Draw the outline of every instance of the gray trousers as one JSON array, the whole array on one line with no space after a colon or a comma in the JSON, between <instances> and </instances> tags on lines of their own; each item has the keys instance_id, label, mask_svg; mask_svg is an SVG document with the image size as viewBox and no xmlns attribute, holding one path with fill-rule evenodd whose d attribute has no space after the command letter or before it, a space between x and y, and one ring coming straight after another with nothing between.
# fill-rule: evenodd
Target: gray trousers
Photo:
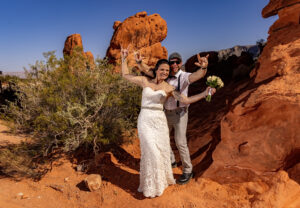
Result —
<instances>
[{"instance_id":1,"label":"gray trousers","mask_svg":"<svg viewBox=\"0 0 300 208\"><path fill-rule=\"evenodd\" d=\"M179 152L180 156L183 166L183 173L191 173L192 171L192 164L191 162L189 150L187 144L186 132L187 128L188 116L188 112L181 109L176 109L178 110L165 110L165 112L167 119L170 133L173 128L174 128L174 136L176 145ZM171 163L175 162L175 157L171 147L170 146L171 152Z\"/></svg>"}]
</instances>

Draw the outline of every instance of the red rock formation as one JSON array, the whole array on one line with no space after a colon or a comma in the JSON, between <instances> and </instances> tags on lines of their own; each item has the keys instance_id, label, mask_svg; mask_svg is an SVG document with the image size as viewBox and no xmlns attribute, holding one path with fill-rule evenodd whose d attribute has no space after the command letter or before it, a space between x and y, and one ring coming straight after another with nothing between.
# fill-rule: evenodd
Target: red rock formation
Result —
<instances>
[{"instance_id":1,"label":"red rock formation","mask_svg":"<svg viewBox=\"0 0 300 208\"><path fill-rule=\"evenodd\" d=\"M154 14L147 16L147 12L139 12L133 16L129 17L122 22L118 21L115 22L113 28L115 30L108 49L106 55L109 59L111 63L119 63L120 59L120 50L121 46L125 48L130 44L130 51L128 59L128 64L132 66L135 64L133 54L133 50L139 50L144 58L145 63L151 66L154 66L157 60L163 58L167 58L167 51L165 47L161 46L160 42L166 38L167 34L167 25L165 20L161 18L159 14Z\"/></svg>"},{"instance_id":2,"label":"red rock formation","mask_svg":"<svg viewBox=\"0 0 300 208\"><path fill-rule=\"evenodd\" d=\"M79 34L73 34L69 36L68 36L65 42L64 49L63 48L63 53L64 55L68 55L70 56L75 47L76 47L82 50L82 54L83 52L83 48L81 35Z\"/></svg>"},{"instance_id":3,"label":"red rock formation","mask_svg":"<svg viewBox=\"0 0 300 208\"><path fill-rule=\"evenodd\" d=\"M87 63L89 68L92 69L96 68L95 67L94 57L92 53L93 52L88 51L84 53L86 54L85 55L88 61Z\"/></svg>"},{"instance_id":4,"label":"red rock formation","mask_svg":"<svg viewBox=\"0 0 300 208\"><path fill-rule=\"evenodd\" d=\"M118 29L116 28L122 23L120 21L115 21L113 27L114 30Z\"/></svg>"},{"instance_id":5,"label":"red rock formation","mask_svg":"<svg viewBox=\"0 0 300 208\"><path fill-rule=\"evenodd\" d=\"M287 1L276 1L272 1L264 8L262 13L263 17L268 17L273 14L278 14L279 18L270 28L269 31L270 36L269 36L267 44L260 60L264 60L265 61L260 61L262 70L257 71L256 82L263 80L275 75L279 75L280 76L289 72L293 73L299 69L299 60L298 58L300 54L299 40L300 38L300 1L293 0Z\"/></svg>"},{"instance_id":6,"label":"red rock formation","mask_svg":"<svg viewBox=\"0 0 300 208\"><path fill-rule=\"evenodd\" d=\"M251 208L273 207L284 208L291 207L295 207L295 208L300 206L300 200L299 196L300 192L300 186L294 181L290 179L285 171L280 171L272 177L270 177L263 183L260 181L255 183L249 182L246 188L249 194L253 194L253 197L248 201L251 201Z\"/></svg>"},{"instance_id":7,"label":"red rock formation","mask_svg":"<svg viewBox=\"0 0 300 208\"><path fill-rule=\"evenodd\" d=\"M293 168L300 162L300 46L300 27L299 23L300 7L300 1L287 1L271 0L269 4L263 10L262 15L266 17L277 14L279 15L279 19L270 27L268 40L262 54L259 59L256 69L251 72L253 83L249 83L242 94L232 102L230 109L226 116L221 120L221 140L213 153L213 163L206 171L203 176L211 178L220 182L249 181L258 175L275 172L281 169L288 170L292 174L289 176L297 180L300 173L294 173L297 168Z\"/></svg>"},{"instance_id":8,"label":"red rock formation","mask_svg":"<svg viewBox=\"0 0 300 208\"><path fill-rule=\"evenodd\" d=\"M72 55L72 51L73 52L75 48L81 52L82 52L83 56L87 59L87 63L86 63L90 69L94 69L95 68L95 64L93 54L89 51L85 53L84 52L83 48L82 39L80 34L73 34L69 36L68 36L65 42L64 48L63 51L64 56L68 56Z\"/></svg>"},{"instance_id":9,"label":"red rock formation","mask_svg":"<svg viewBox=\"0 0 300 208\"><path fill-rule=\"evenodd\" d=\"M269 4L262 10L262 16L265 18L267 18L271 16L277 15L279 10L283 9L288 8L286 7L292 6L300 2L298 1L300 0L270 0Z\"/></svg>"}]
</instances>

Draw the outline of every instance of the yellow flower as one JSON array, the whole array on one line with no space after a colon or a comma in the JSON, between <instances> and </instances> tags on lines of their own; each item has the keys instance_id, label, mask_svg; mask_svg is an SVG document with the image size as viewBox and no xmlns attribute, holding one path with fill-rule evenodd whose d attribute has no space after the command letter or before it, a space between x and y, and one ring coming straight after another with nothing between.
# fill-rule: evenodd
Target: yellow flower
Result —
<instances>
[{"instance_id":1,"label":"yellow flower","mask_svg":"<svg viewBox=\"0 0 300 208\"><path fill-rule=\"evenodd\" d=\"M212 76L209 76L207 79L208 82L211 82L212 80Z\"/></svg>"},{"instance_id":2,"label":"yellow flower","mask_svg":"<svg viewBox=\"0 0 300 208\"><path fill-rule=\"evenodd\" d=\"M223 83L221 79L219 77L217 80L217 84L220 86L222 86Z\"/></svg>"},{"instance_id":3,"label":"yellow flower","mask_svg":"<svg viewBox=\"0 0 300 208\"><path fill-rule=\"evenodd\" d=\"M218 88L220 88L224 86L224 84L220 77L213 75L212 76L208 76L207 79L208 85L214 86ZM217 86L214 85L217 84Z\"/></svg>"}]
</instances>

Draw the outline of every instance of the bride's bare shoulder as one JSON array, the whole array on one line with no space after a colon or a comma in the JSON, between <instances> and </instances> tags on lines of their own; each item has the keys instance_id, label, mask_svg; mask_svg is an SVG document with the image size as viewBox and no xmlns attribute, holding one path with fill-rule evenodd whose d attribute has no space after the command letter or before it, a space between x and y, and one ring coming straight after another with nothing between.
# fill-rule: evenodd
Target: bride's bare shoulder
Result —
<instances>
[{"instance_id":1,"label":"bride's bare shoulder","mask_svg":"<svg viewBox=\"0 0 300 208\"><path fill-rule=\"evenodd\" d=\"M149 85L151 82L151 78L144 76L144 83L145 87L149 86Z\"/></svg>"}]
</instances>

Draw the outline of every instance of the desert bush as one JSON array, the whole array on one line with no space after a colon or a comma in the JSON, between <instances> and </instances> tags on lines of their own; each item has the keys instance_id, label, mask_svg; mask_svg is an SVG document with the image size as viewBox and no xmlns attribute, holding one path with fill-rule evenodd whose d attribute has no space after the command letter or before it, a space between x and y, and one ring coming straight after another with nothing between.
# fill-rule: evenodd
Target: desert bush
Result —
<instances>
[{"instance_id":1,"label":"desert bush","mask_svg":"<svg viewBox=\"0 0 300 208\"><path fill-rule=\"evenodd\" d=\"M20 131L33 134L34 143L39 145L40 149L35 153L46 156L55 149L62 149L66 152L71 152L80 147L84 147L93 148L94 152L98 152L103 144L120 144L124 142L123 136L131 134L136 123L140 101L140 89L126 82L118 73L113 73L112 65L109 65L106 59L96 59L96 66L94 70L88 70L85 57L80 50L75 50L72 55L59 60L53 51L44 54L45 60L37 62L28 69L26 69L26 79L16 85L18 102L12 102L4 108L6 116L14 120L16 129Z\"/></svg>"},{"instance_id":2,"label":"desert bush","mask_svg":"<svg viewBox=\"0 0 300 208\"><path fill-rule=\"evenodd\" d=\"M12 101L10 102L16 101L16 93L13 86L14 86L21 81L22 81L22 79L16 76L6 75L1 75L0 73L0 106L3 105L7 105L8 101ZM0 107L0 119L3 115L3 110L2 112Z\"/></svg>"}]
</instances>

